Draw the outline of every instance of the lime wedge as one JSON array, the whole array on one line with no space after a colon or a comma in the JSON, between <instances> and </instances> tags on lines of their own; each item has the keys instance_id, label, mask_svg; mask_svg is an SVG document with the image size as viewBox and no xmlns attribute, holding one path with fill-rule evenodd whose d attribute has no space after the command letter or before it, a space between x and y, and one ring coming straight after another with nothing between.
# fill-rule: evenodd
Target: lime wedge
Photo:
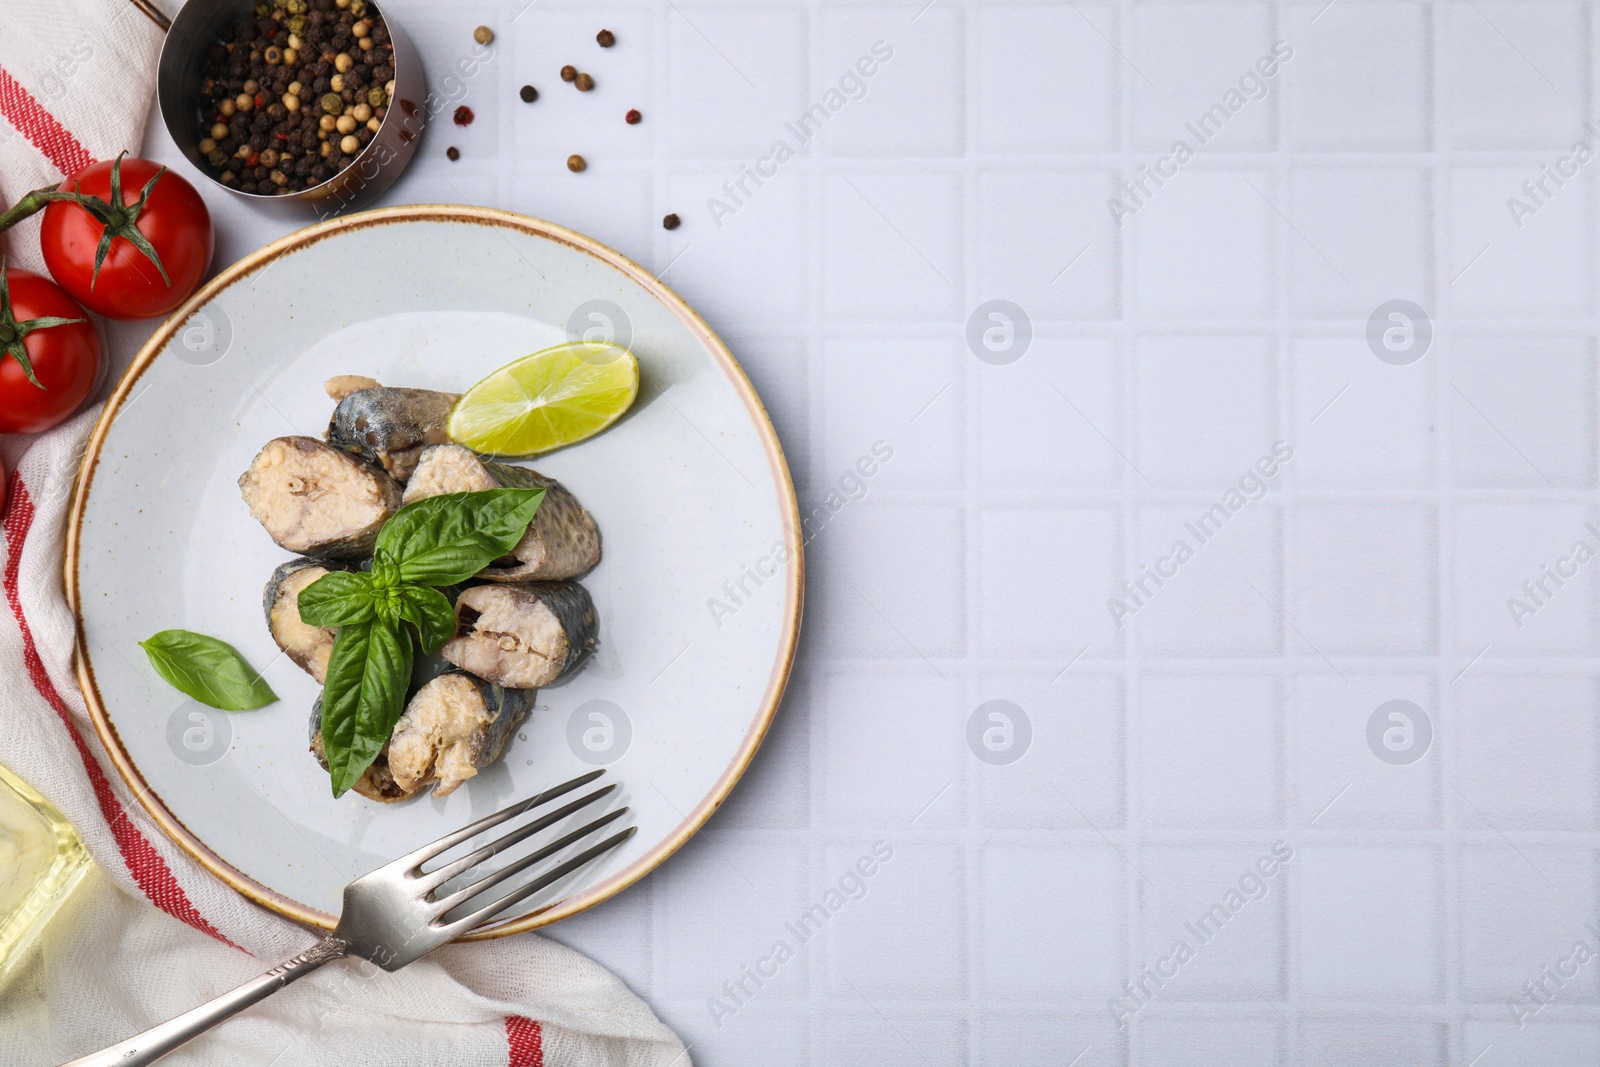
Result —
<instances>
[{"instance_id":1,"label":"lime wedge","mask_svg":"<svg viewBox=\"0 0 1600 1067\"><path fill-rule=\"evenodd\" d=\"M640 389L637 359L623 347L601 342L570 342L539 351L506 365L474 385L456 402L447 426L452 441L482 453L507 456L530 456L570 445L602 431L627 411Z\"/></svg>"}]
</instances>

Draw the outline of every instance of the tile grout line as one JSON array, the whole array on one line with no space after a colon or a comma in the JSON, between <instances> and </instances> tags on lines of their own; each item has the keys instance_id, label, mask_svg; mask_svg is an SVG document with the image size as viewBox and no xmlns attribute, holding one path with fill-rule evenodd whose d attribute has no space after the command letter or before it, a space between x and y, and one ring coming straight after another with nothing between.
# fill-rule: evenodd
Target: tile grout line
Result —
<instances>
[{"instance_id":1,"label":"tile grout line","mask_svg":"<svg viewBox=\"0 0 1600 1067\"><path fill-rule=\"evenodd\" d=\"M1142 690L1138 685L1141 669L1138 619L1121 633L1123 765L1121 807L1128 858L1142 870L1146 862L1142 804L1135 800L1142 769L1142 731L1138 726ZM1135 226L1118 229L1115 349L1121 366L1118 435L1123 449L1136 452L1139 439L1138 382L1139 365L1131 322L1138 306L1135 283L1139 252ZM1124 896L1122 973L1131 977L1142 954L1146 885L1123 864L1119 869ZM1116 467L1123 498L1119 510L1122 573L1132 576L1137 571L1137 520L1145 493L1125 461ZM1133 138L1134 73L1127 62L1119 64L1118 137L1120 172L1112 176L1114 195L1118 178L1131 179L1136 165ZM1134 51L1134 0L1120 0L1114 7L1119 48L1126 54ZM1137 1064L1143 1036L1141 1019L1135 1018L1122 1041L1128 1064Z\"/></svg>"},{"instance_id":2,"label":"tile grout line","mask_svg":"<svg viewBox=\"0 0 1600 1067\"><path fill-rule=\"evenodd\" d=\"M1433 713L1435 750L1430 759L1435 816L1443 830L1443 847L1433 851L1434 881L1440 896L1436 950L1436 981L1445 1006L1444 1036L1446 1063L1465 1063L1471 1054L1466 1052L1460 993L1460 967L1449 962L1461 960L1460 853L1458 809L1454 796L1443 788L1443 779L1457 747L1445 726L1447 707L1453 707L1449 681L1451 653L1457 652L1454 583L1449 581L1453 566L1454 473L1451 452L1454 431L1450 399L1442 384L1453 342L1451 284L1444 276L1454 229L1450 190L1454 175L1439 158L1449 159L1451 111L1440 72L1445 66L1445 44L1440 12L1450 10L1437 0L1427 7L1430 42L1430 147L1437 154L1429 172L1434 206L1432 231L1434 346L1429 367L1436 420L1434 471L1439 494L1433 516L1435 538L1435 667L1431 684L1436 697Z\"/></svg>"},{"instance_id":3,"label":"tile grout line","mask_svg":"<svg viewBox=\"0 0 1600 1067\"><path fill-rule=\"evenodd\" d=\"M1285 618L1276 620L1277 652L1292 669L1276 681L1279 714L1280 822L1288 839L1303 848L1297 799L1299 790L1298 727L1295 710L1303 670L1297 660L1300 650L1284 619L1295 617L1297 601L1291 579L1295 549L1293 538L1300 506L1298 470L1284 470L1283 498L1276 512L1278 547L1278 595ZM1275 242L1273 249L1277 276L1276 347L1278 428L1282 438L1293 446L1300 433L1292 388L1295 381L1294 324L1290 314L1292 295L1289 278L1292 269L1286 220L1280 216L1273 219ZM1300 955L1304 939L1300 920L1302 895L1295 883L1296 869L1286 873L1281 917L1281 993L1287 1009L1289 1028L1279 1032L1293 1064L1306 1062L1302 1028L1304 1010ZM1282 90L1272 98L1276 155L1274 163L1275 196L1292 214L1296 201L1290 194L1289 130L1294 70L1281 72ZM1276 0L1273 6L1273 43L1293 37L1290 0Z\"/></svg>"},{"instance_id":4,"label":"tile grout line","mask_svg":"<svg viewBox=\"0 0 1600 1067\"><path fill-rule=\"evenodd\" d=\"M962 591L965 620L962 681L963 701L958 711L956 736L951 737L961 768L964 838L962 853L964 938L963 981L966 1063L980 1062L987 1026L983 1005L984 980L987 975L982 923L975 918L984 914L984 873L986 856L979 797L983 767L965 750L962 725L986 693L982 666L982 630L975 585L981 585L981 533L985 505L975 504L978 463L983 371L991 369L970 353L961 352L962 424L964 569ZM964 19L962 39L964 66L962 113L962 237L960 309L974 309L984 296L979 287L981 280L973 252L980 240L979 188L983 170L972 162L978 157L976 142L977 73L981 30L971 10L963 5L956 7Z\"/></svg>"},{"instance_id":5,"label":"tile grout line","mask_svg":"<svg viewBox=\"0 0 1600 1067\"><path fill-rule=\"evenodd\" d=\"M823 238L827 225L826 174L820 172L820 146L814 141L803 146L796 163L808 210L805 242L807 250L807 292L804 306L807 398L807 490L814 494L826 462L827 385L828 381L827 339L822 337L820 309L824 291ZM830 723L823 708L830 705L834 678L812 676L808 723L809 773L805 880L810 900L820 899L825 883L823 872L827 861L825 808L828 800L826 775L817 772L826 765ZM819 1007L827 991L827 973L833 960L827 935L817 939L818 952L807 962L802 998L804 1017L797 1020L812 1052L822 1043L824 1035L818 1034ZM816 3L805 7L807 101L817 99L820 80L814 46L819 37L821 15ZM801 496L802 541L804 534L805 503ZM811 560L807 559L808 571L814 574Z\"/></svg>"},{"instance_id":6,"label":"tile grout line","mask_svg":"<svg viewBox=\"0 0 1600 1067\"><path fill-rule=\"evenodd\" d=\"M1282 439L1293 445L1300 429L1290 424L1299 412L1293 401L1294 370L1289 278L1288 236L1283 218L1274 218L1277 312L1275 347L1277 426ZM1292 870L1285 875L1284 899L1280 917L1280 987L1291 1025L1280 1037L1295 1064L1304 1060L1300 1034L1303 1010L1299 954L1303 939L1299 919L1300 897ZM1300 734L1294 712L1300 674L1297 668L1275 682L1278 704L1279 820L1289 840L1299 843L1298 778L1299 764L1295 742ZM1299 506L1297 470L1283 471L1284 493L1280 506L1272 512L1277 528L1278 595L1285 617L1295 615L1290 579L1294 548L1289 538ZM1286 98L1294 91L1291 71L1280 71L1282 90L1271 98L1274 127L1276 197L1292 211L1287 153L1289 117ZM1289 0L1276 0L1272 7L1272 42L1291 39ZM1290 651L1294 639L1281 618L1274 625L1279 657Z\"/></svg>"}]
</instances>

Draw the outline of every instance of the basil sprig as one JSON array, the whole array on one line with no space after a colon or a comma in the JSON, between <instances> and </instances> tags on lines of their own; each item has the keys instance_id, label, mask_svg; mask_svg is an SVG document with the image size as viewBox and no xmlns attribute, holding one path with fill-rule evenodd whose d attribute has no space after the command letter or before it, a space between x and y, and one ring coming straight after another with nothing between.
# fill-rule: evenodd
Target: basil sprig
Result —
<instances>
[{"instance_id":1,"label":"basil sprig","mask_svg":"<svg viewBox=\"0 0 1600 1067\"><path fill-rule=\"evenodd\" d=\"M252 710L275 702L279 697L233 646L214 637L181 629L169 629L158 633L140 643L155 670L168 682L185 694L210 707L231 711Z\"/></svg>"},{"instance_id":2,"label":"basil sprig","mask_svg":"<svg viewBox=\"0 0 1600 1067\"><path fill-rule=\"evenodd\" d=\"M328 668L322 704L322 737L336 798L350 789L382 749L402 713L415 655L412 630L424 653L433 654L456 633L457 620L449 599L437 587L461 583L511 551L522 537L544 497L544 489L499 489L430 497L399 509L379 533L371 572L330 572L304 589L297 598L301 619L308 624L338 629Z\"/></svg>"}]
</instances>

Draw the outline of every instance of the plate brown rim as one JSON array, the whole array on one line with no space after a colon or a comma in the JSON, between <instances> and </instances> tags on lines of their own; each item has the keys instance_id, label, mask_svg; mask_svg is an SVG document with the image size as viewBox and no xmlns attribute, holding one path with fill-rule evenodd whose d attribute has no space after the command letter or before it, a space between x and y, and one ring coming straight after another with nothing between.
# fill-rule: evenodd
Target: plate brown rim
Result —
<instances>
[{"instance_id":1,"label":"plate brown rim","mask_svg":"<svg viewBox=\"0 0 1600 1067\"><path fill-rule=\"evenodd\" d=\"M96 730L119 774L161 829L211 873L259 905L309 926L332 930L337 917L305 905L267 887L222 859L173 815L143 777L123 745L107 711L87 655L78 574L83 520L101 451L121 407L140 378L193 313L237 281L274 260L338 234L393 223L439 222L496 226L570 246L621 272L656 298L690 329L728 376L753 419L781 494L785 544L790 553L785 586L787 608L780 648L757 714L733 759L706 795L662 842L628 866L571 897L475 931L462 940L498 937L543 927L607 900L654 870L698 831L726 798L749 765L771 725L793 667L803 609L804 583L803 543L797 497L779 439L762 402L736 358L703 318L684 300L642 266L593 239L553 223L506 210L441 204L383 207L318 223L281 237L232 264L196 292L155 331L124 372L87 441L68 516L64 566L65 589L76 627L75 670Z\"/></svg>"}]
</instances>

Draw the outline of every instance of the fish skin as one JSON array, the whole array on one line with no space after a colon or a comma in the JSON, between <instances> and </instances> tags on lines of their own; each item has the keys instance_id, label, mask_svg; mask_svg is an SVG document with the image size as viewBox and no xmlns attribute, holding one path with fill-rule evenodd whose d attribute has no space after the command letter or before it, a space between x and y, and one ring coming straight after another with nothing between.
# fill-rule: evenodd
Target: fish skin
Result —
<instances>
[{"instance_id":1,"label":"fish skin","mask_svg":"<svg viewBox=\"0 0 1600 1067\"><path fill-rule=\"evenodd\" d=\"M351 788L358 794L372 800L383 803L396 803L413 797L421 790L407 791L397 783L388 766L387 743L372 763ZM324 771L329 771L321 730L322 697L320 693L313 704L309 725L309 749Z\"/></svg>"},{"instance_id":2,"label":"fish skin","mask_svg":"<svg viewBox=\"0 0 1600 1067\"><path fill-rule=\"evenodd\" d=\"M408 480L422 453L427 447L448 442L447 421L459 395L431 390L380 386L348 393L336 406L326 434L328 443L381 465L389 474L402 484Z\"/></svg>"},{"instance_id":3,"label":"fish skin","mask_svg":"<svg viewBox=\"0 0 1600 1067\"><path fill-rule=\"evenodd\" d=\"M554 581L579 577L599 563L602 551L599 531L593 517L561 483L529 469L486 460L485 467L506 487L541 488L547 491L525 536L512 551L512 557L519 561L515 566L486 568L479 577L498 582Z\"/></svg>"},{"instance_id":4,"label":"fish skin","mask_svg":"<svg viewBox=\"0 0 1600 1067\"><path fill-rule=\"evenodd\" d=\"M564 485L531 469L504 464L485 458L458 444L444 444L426 448L419 458L418 467L429 462L431 453L442 457L450 452L477 460L489 480L504 488L545 489L545 495L526 533L513 549L506 565L491 565L477 576L484 580L506 583L561 580L578 577L592 569L600 560L602 552L600 533L593 517ZM481 483L442 487L443 491L467 491L481 487ZM418 498L414 492L407 497L407 503Z\"/></svg>"},{"instance_id":5,"label":"fish skin","mask_svg":"<svg viewBox=\"0 0 1600 1067\"><path fill-rule=\"evenodd\" d=\"M422 729L418 702L430 688L449 678L460 677L470 682L489 722L474 732L467 743L468 762L474 772L486 768L501 758L513 732L527 717L534 706L537 690L508 688L494 684L466 671L455 670L439 676L412 696L390 739L390 746L406 747L409 733L414 729ZM447 796L472 775L449 782L438 778L436 761L440 753L436 747L429 762L428 774L416 783L416 792L431 784L436 797ZM396 778L396 787L403 790L405 786Z\"/></svg>"},{"instance_id":6,"label":"fish skin","mask_svg":"<svg viewBox=\"0 0 1600 1067\"><path fill-rule=\"evenodd\" d=\"M382 469L354 458L347 453L311 437L292 435L269 441L238 480L241 493L252 514L279 546L290 552L322 559L359 560L370 556L382 526L401 505L402 487ZM257 512L252 496L258 477L256 464L268 447L278 442L288 442L296 451L309 454L324 449L344 462L356 463L360 470L374 478L383 507L382 512L374 522L350 535L329 540L286 543L271 531L262 515Z\"/></svg>"},{"instance_id":7,"label":"fish skin","mask_svg":"<svg viewBox=\"0 0 1600 1067\"><path fill-rule=\"evenodd\" d=\"M350 562L306 557L300 557L283 563L275 569L265 586L263 594L263 609L269 631L280 649L295 663L321 684L325 679L316 677L310 657L286 646L280 639L274 623L274 610L280 588L285 580L297 573L311 567L318 567L330 572L356 570L356 566ZM330 644L333 631L328 628L319 628L330 635ZM295 613L298 619L298 602Z\"/></svg>"},{"instance_id":8,"label":"fish skin","mask_svg":"<svg viewBox=\"0 0 1600 1067\"><path fill-rule=\"evenodd\" d=\"M489 673L482 663L463 664L479 641L490 639L476 629L478 618L468 618L464 613L478 610L461 598L456 601L458 625L457 636L446 642L439 652L446 660L464 669L473 669L494 684L536 687L551 684L574 668L598 644L598 617L591 596L581 584L573 581L481 585L484 595L512 598L519 610L533 611L541 604L549 608L559 622L565 641L565 649L538 650L551 664L548 674L537 679L518 679L503 673Z\"/></svg>"}]
</instances>

